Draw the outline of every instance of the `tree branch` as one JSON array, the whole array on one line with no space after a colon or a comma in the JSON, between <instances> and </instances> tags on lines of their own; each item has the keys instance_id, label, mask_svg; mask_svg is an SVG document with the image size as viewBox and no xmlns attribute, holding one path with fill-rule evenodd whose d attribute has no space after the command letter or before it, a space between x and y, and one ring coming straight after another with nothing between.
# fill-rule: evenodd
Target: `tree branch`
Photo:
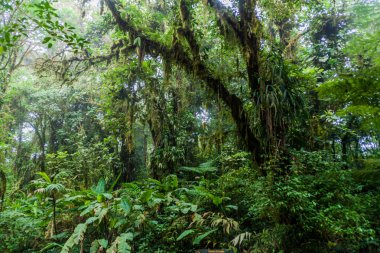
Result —
<instances>
[{"instance_id":1,"label":"tree branch","mask_svg":"<svg viewBox=\"0 0 380 253\"><path fill-rule=\"evenodd\" d=\"M206 5L207 4L215 10L218 15L219 20L224 22L227 23L234 33L235 36L239 38L240 42L244 41L243 40L240 23L239 22L233 15L231 15L229 10L218 0L205 0Z\"/></svg>"},{"instance_id":2,"label":"tree branch","mask_svg":"<svg viewBox=\"0 0 380 253\"><path fill-rule=\"evenodd\" d=\"M230 93L224 85L222 80L213 74L203 61L194 61L188 54L180 43L177 43L171 48L158 42L153 40L133 26L121 17L114 0L105 0L106 5L107 5L121 30L135 37L139 37L144 45L147 53L153 55L160 55L164 58L181 66L187 73L196 75L195 76L199 79L205 82L207 86L214 94L218 94L225 104L230 108L232 116L237 126L238 131L249 151L253 152L255 157L256 162L260 163L262 160L260 156L260 143L253 133L252 129L250 128L249 117L244 109L244 105L241 99L234 94Z\"/></svg>"}]
</instances>

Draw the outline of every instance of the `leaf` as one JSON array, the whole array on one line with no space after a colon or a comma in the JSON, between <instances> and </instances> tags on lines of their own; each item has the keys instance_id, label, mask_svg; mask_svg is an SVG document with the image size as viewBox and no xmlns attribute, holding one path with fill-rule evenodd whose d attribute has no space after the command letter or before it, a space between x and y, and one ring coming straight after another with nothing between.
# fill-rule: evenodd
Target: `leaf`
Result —
<instances>
[{"instance_id":1,"label":"leaf","mask_svg":"<svg viewBox=\"0 0 380 253\"><path fill-rule=\"evenodd\" d=\"M50 37L45 37L42 42L44 44L48 43L52 38Z\"/></svg>"},{"instance_id":2,"label":"leaf","mask_svg":"<svg viewBox=\"0 0 380 253\"><path fill-rule=\"evenodd\" d=\"M37 172L36 174L40 175L46 182L51 183L52 182L49 176L44 172Z\"/></svg>"},{"instance_id":3,"label":"leaf","mask_svg":"<svg viewBox=\"0 0 380 253\"><path fill-rule=\"evenodd\" d=\"M99 222L100 223L107 214L109 210L108 208L105 208L101 210L98 216Z\"/></svg>"},{"instance_id":4,"label":"leaf","mask_svg":"<svg viewBox=\"0 0 380 253\"><path fill-rule=\"evenodd\" d=\"M198 206L193 204L192 203L190 209L192 212L196 212L198 208Z\"/></svg>"},{"instance_id":5,"label":"leaf","mask_svg":"<svg viewBox=\"0 0 380 253\"><path fill-rule=\"evenodd\" d=\"M112 199L112 194L108 193L103 193L102 195L107 199L109 200Z\"/></svg>"},{"instance_id":6,"label":"leaf","mask_svg":"<svg viewBox=\"0 0 380 253\"><path fill-rule=\"evenodd\" d=\"M87 224L87 225L92 223L98 219L98 217L91 217L87 219L85 223Z\"/></svg>"},{"instance_id":7,"label":"leaf","mask_svg":"<svg viewBox=\"0 0 380 253\"><path fill-rule=\"evenodd\" d=\"M10 32L5 32L5 39L7 43L10 43L10 39L11 41L10 36Z\"/></svg>"},{"instance_id":8,"label":"leaf","mask_svg":"<svg viewBox=\"0 0 380 253\"><path fill-rule=\"evenodd\" d=\"M64 201L69 202L74 202L74 200L80 199L86 197L83 195L74 195L76 196L71 196L63 199Z\"/></svg>"},{"instance_id":9,"label":"leaf","mask_svg":"<svg viewBox=\"0 0 380 253\"><path fill-rule=\"evenodd\" d=\"M184 172L191 172L197 174L203 175L207 173L212 173L217 171L217 167L213 166L214 161L209 161L201 164L197 167L189 167L183 166L185 167L180 167L179 169Z\"/></svg>"},{"instance_id":10,"label":"leaf","mask_svg":"<svg viewBox=\"0 0 380 253\"><path fill-rule=\"evenodd\" d=\"M47 246L46 246L39 251L40 252L44 252L50 249L52 249L58 247L62 248L63 246L61 244L55 243L48 243Z\"/></svg>"},{"instance_id":11,"label":"leaf","mask_svg":"<svg viewBox=\"0 0 380 253\"><path fill-rule=\"evenodd\" d=\"M221 204L223 199L219 197L212 195L210 195L210 197L215 205L217 206Z\"/></svg>"},{"instance_id":12,"label":"leaf","mask_svg":"<svg viewBox=\"0 0 380 253\"><path fill-rule=\"evenodd\" d=\"M131 246L126 242L128 241L132 241L133 239L133 234L131 233L123 233L115 239L111 246L106 252L109 253L130 253L131 251Z\"/></svg>"},{"instance_id":13,"label":"leaf","mask_svg":"<svg viewBox=\"0 0 380 253\"><path fill-rule=\"evenodd\" d=\"M238 206L234 205L227 205L226 208L229 209L238 210Z\"/></svg>"},{"instance_id":14,"label":"leaf","mask_svg":"<svg viewBox=\"0 0 380 253\"><path fill-rule=\"evenodd\" d=\"M4 51L4 47L0 46L0 56Z\"/></svg>"},{"instance_id":15,"label":"leaf","mask_svg":"<svg viewBox=\"0 0 380 253\"><path fill-rule=\"evenodd\" d=\"M101 239L93 241L90 249L90 253L97 253L100 247L103 247L101 248L106 249L108 246L108 241L105 239Z\"/></svg>"},{"instance_id":16,"label":"leaf","mask_svg":"<svg viewBox=\"0 0 380 253\"><path fill-rule=\"evenodd\" d=\"M99 240L96 240L92 242L90 249L90 253L97 253L100 246L99 242L97 241Z\"/></svg>"},{"instance_id":17,"label":"leaf","mask_svg":"<svg viewBox=\"0 0 380 253\"><path fill-rule=\"evenodd\" d=\"M142 38L139 37L135 38L135 39L133 43L133 45L138 45L136 46L141 47L141 39Z\"/></svg>"},{"instance_id":18,"label":"leaf","mask_svg":"<svg viewBox=\"0 0 380 253\"><path fill-rule=\"evenodd\" d=\"M202 240L212 233L218 230L216 229L209 231L195 238L193 242L193 245L199 245Z\"/></svg>"},{"instance_id":19,"label":"leaf","mask_svg":"<svg viewBox=\"0 0 380 253\"><path fill-rule=\"evenodd\" d=\"M95 189L93 189L94 192L98 194L101 194L105 192L105 187L106 183L104 178L101 178L98 182L98 183Z\"/></svg>"},{"instance_id":20,"label":"leaf","mask_svg":"<svg viewBox=\"0 0 380 253\"><path fill-rule=\"evenodd\" d=\"M87 228L87 224L85 223L82 223L78 224L73 233L70 237L66 242L63 247L60 253L69 253L72 247L77 244L84 239L84 233L85 233Z\"/></svg>"},{"instance_id":21,"label":"leaf","mask_svg":"<svg viewBox=\"0 0 380 253\"><path fill-rule=\"evenodd\" d=\"M177 241L181 240L188 235L194 232L194 230L185 230L185 231L181 233L181 236L180 234L176 240Z\"/></svg>"},{"instance_id":22,"label":"leaf","mask_svg":"<svg viewBox=\"0 0 380 253\"><path fill-rule=\"evenodd\" d=\"M124 211L127 216L129 214L131 210L131 206L128 199L124 198L123 198L120 203L120 206Z\"/></svg>"},{"instance_id":23,"label":"leaf","mask_svg":"<svg viewBox=\"0 0 380 253\"><path fill-rule=\"evenodd\" d=\"M88 213L92 211L96 206L93 204L90 205L84 210L80 213L80 216L83 216Z\"/></svg>"},{"instance_id":24,"label":"leaf","mask_svg":"<svg viewBox=\"0 0 380 253\"><path fill-rule=\"evenodd\" d=\"M170 175L166 177L163 182L164 188L165 191L177 189L175 188L178 188L178 179L176 175Z\"/></svg>"},{"instance_id":25,"label":"leaf","mask_svg":"<svg viewBox=\"0 0 380 253\"><path fill-rule=\"evenodd\" d=\"M252 233L247 232L243 232L245 233L242 233L238 235L231 241L232 245L236 246L240 246L244 240L250 240L250 239L252 235Z\"/></svg>"},{"instance_id":26,"label":"leaf","mask_svg":"<svg viewBox=\"0 0 380 253\"><path fill-rule=\"evenodd\" d=\"M133 237L132 233L125 233L120 235L121 239L121 240L118 247L118 253L126 253L131 252L131 246L125 241L130 241L134 238Z\"/></svg>"},{"instance_id":27,"label":"leaf","mask_svg":"<svg viewBox=\"0 0 380 253\"><path fill-rule=\"evenodd\" d=\"M144 191L141 196L140 199L143 203L147 203L151 198L152 196L153 190L146 190L148 191Z\"/></svg>"},{"instance_id":28,"label":"leaf","mask_svg":"<svg viewBox=\"0 0 380 253\"><path fill-rule=\"evenodd\" d=\"M107 248L108 246L108 241L105 239L102 239L98 240L100 245L104 248Z\"/></svg>"},{"instance_id":29,"label":"leaf","mask_svg":"<svg viewBox=\"0 0 380 253\"><path fill-rule=\"evenodd\" d=\"M67 189L61 184L51 184L46 187L46 192L47 192L54 195L54 196L65 191Z\"/></svg>"}]
</instances>

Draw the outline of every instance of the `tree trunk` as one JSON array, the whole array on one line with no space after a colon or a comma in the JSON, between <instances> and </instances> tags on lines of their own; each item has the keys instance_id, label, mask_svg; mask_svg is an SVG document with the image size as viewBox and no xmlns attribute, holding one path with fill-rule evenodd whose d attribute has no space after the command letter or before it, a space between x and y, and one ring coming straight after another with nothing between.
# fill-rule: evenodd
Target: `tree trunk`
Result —
<instances>
[{"instance_id":1,"label":"tree trunk","mask_svg":"<svg viewBox=\"0 0 380 253\"><path fill-rule=\"evenodd\" d=\"M126 136L125 134L122 134L121 139L122 142L120 150L120 159L122 163L121 180L121 182L129 182L133 181L135 177L134 173L133 154L133 148L130 143L132 140L130 136ZM121 172L117 173L118 174Z\"/></svg>"},{"instance_id":2,"label":"tree trunk","mask_svg":"<svg viewBox=\"0 0 380 253\"><path fill-rule=\"evenodd\" d=\"M54 229L53 227L54 235L57 235L57 230L56 215L56 199L53 195L53 201L52 199L53 203L53 223Z\"/></svg>"},{"instance_id":3,"label":"tree trunk","mask_svg":"<svg viewBox=\"0 0 380 253\"><path fill-rule=\"evenodd\" d=\"M348 160L348 153L349 137L347 133L343 136L343 137L341 141L342 149L342 161L347 162Z\"/></svg>"},{"instance_id":4,"label":"tree trunk","mask_svg":"<svg viewBox=\"0 0 380 253\"><path fill-rule=\"evenodd\" d=\"M5 173L0 169L0 181L1 185L0 190L0 201L1 199L0 208L0 213L3 209L4 204L6 189L6 184L7 182Z\"/></svg>"}]
</instances>

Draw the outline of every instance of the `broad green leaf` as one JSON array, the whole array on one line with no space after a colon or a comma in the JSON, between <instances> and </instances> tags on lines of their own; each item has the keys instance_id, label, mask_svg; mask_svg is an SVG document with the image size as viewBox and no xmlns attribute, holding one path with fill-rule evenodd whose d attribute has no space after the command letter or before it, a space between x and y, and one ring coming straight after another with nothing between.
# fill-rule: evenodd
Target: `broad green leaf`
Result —
<instances>
[{"instance_id":1,"label":"broad green leaf","mask_svg":"<svg viewBox=\"0 0 380 253\"><path fill-rule=\"evenodd\" d=\"M199 245L201 241L209 235L218 230L216 229L209 231L195 238L193 242L193 245Z\"/></svg>"},{"instance_id":2,"label":"broad green leaf","mask_svg":"<svg viewBox=\"0 0 380 253\"><path fill-rule=\"evenodd\" d=\"M51 183L52 182L49 176L44 172L37 172L36 174L40 175L46 182Z\"/></svg>"},{"instance_id":3,"label":"broad green leaf","mask_svg":"<svg viewBox=\"0 0 380 253\"><path fill-rule=\"evenodd\" d=\"M152 196L153 190L146 190L148 191L144 191L141 196L140 199L140 200L144 203L148 202L151 198Z\"/></svg>"},{"instance_id":4,"label":"broad green leaf","mask_svg":"<svg viewBox=\"0 0 380 253\"><path fill-rule=\"evenodd\" d=\"M181 236L180 234L176 240L177 241L181 240L188 235L194 232L194 230L185 230L185 231L181 233Z\"/></svg>"},{"instance_id":5,"label":"broad green leaf","mask_svg":"<svg viewBox=\"0 0 380 253\"><path fill-rule=\"evenodd\" d=\"M41 42L44 44L48 43L52 38L50 37L45 37L43 41Z\"/></svg>"},{"instance_id":6,"label":"broad green leaf","mask_svg":"<svg viewBox=\"0 0 380 253\"><path fill-rule=\"evenodd\" d=\"M105 187L106 183L104 178L101 178L98 182L97 186L96 187L93 191L98 194L101 194L105 192Z\"/></svg>"}]
</instances>

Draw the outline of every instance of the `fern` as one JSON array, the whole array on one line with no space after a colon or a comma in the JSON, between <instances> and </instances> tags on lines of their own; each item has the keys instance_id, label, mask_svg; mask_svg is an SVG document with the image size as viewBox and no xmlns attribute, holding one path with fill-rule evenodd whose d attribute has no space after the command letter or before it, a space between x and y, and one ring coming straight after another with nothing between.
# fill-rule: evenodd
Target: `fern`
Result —
<instances>
[{"instance_id":1,"label":"fern","mask_svg":"<svg viewBox=\"0 0 380 253\"><path fill-rule=\"evenodd\" d=\"M44 172L37 172L36 174L40 175L47 183L52 183L52 181L48 175Z\"/></svg>"},{"instance_id":2,"label":"fern","mask_svg":"<svg viewBox=\"0 0 380 253\"><path fill-rule=\"evenodd\" d=\"M73 233L70 237L66 242L63 247L60 253L69 253L72 248L80 242L82 242L84 239L84 235L87 229L88 225L92 223L98 219L98 217L92 217L88 219L87 219L85 223L82 223L78 224Z\"/></svg>"},{"instance_id":3,"label":"fern","mask_svg":"<svg viewBox=\"0 0 380 253\"><path fill-rule=\"evenodd\" d=\"M108 208L104 208L102 209L101 209L97 217L98 220L99 218L99 224L107 214L109 210Z\"/></svg>"},{"instance_id":4,"label":"fern","mask_svg":"<svg viewBox=\"0 0 380 253\"><path fill-rule=\"evenodd\" d=\"M208 173L216 172L217 171L217 167L213 166L214 161L209 161L201 164L197 167L188 167L184 166L179 168L181 171L185 172L189 172L201 175Z\"/></svg>"},{"instance_id":5,"label":"fern","mask_svg":"<svg viewBox=\"0 0 380 253\"><path fill-rule=\"evenodd\" d=\"M242 242L246 240L250 240L252 235L252 233L246 232L242 233L241 233L238 235L231 241L232 245L237 246L241 246Z\"/></svg>"},{"instance_id":6,"label":"fern","mask_svg":"<svg viewBox=\"0 0 380 253\"><path fill-rule=\"evenodd\" d=\"M86 223L82 223L78 224L74 231L74 232L66 242L63 247L60 253L69 253L72 248L79 243L79 242L84 240L84 235L87 229L88 224Z\"/></svg>"},{"instance_id":7,"label":"fern","mask_svg":"<svg viewBox=\"0 0 380 253\"><path fill-rule=\"evenodd\" d=\"M101 239L93 241L90 249L90 253L97 253L100 248L101 253L102 248L103 249L106 249L108 246L108 241L105 239Z\"/></svg>"},{"instance_id":8,"label":"fern","mask_svg":"<svg viewBox=\"0 0 380 253\"><path fill-rule=\"evenodd\" d=\"M211 224L212 227L216 227L220 226L223 227L223 232L226 234L230 234L231 231L235 231L239 230L239 224L238 222L231 218L230 218L217 215L214 218L213 216L213 220Z\"/></svg>"},{"instance_id":9,"label":"fern","mask_svg":"<svg viewBox=\"0 0 380 253\"><path fill-rule=\"evenodd\" d=\"M111 246L106 252L107 253L130 253L131 251L131 246L126 242L128 241L132 241L133 237L133 234L131 233L123 233L115 239Z\"/></svg>"}]
</instances>

